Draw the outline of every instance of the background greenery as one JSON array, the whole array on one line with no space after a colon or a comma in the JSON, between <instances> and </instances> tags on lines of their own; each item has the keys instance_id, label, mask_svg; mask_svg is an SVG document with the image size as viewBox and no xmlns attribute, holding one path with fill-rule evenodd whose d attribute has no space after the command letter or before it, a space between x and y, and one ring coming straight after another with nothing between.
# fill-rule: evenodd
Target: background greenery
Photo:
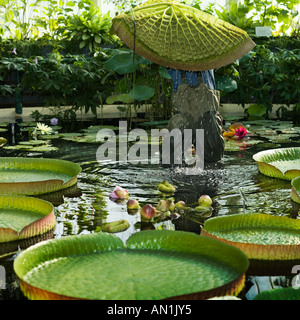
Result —
<instances>
[{"instance_id":1,"label":"background greenery","mask_svg":"<svg viewBox=\"0 0 300 320\"><path fill-rule=\"evenodd\" d=\"M97 108L101 108L106 103L118 103L120 110L130 115L133 107L136 111L144 103L151 106L150 114L155 120L168 119L172 108L170 100L172 83L166 69L142 58L125 48L119 39L109 34L111 19L109 14L103 14L88 0L63 2L51 0L45 1L37 0L30 5L24 0L0 0L0 96L8 98L20 95L39 95L46 106L54 106L54 115L66 119L75 119L75 111L80 109L84 112L91 110L96 114ZM299 117L300 103L300 41L299 14L295 9L300 0L259 1L245 1L239 5L234 0L226 10L212 3L204 9L200 1L184 1L192 6L208 12L247 31L257 44L253 50L238 61L215 71L217 84L222 93L222 103L250 104L249 113L252 117L267 117L274 104L282 104L278 117ZM255 26L270 26L274 32L271 38L255 38ZM140 3L140 1L114 1L120 11L127 10ZM62 112L61 106L71 106ZM287 108L293 104L292 112ZM43 116L36 113L36 118Z\"/></svg>"}]
</instances>

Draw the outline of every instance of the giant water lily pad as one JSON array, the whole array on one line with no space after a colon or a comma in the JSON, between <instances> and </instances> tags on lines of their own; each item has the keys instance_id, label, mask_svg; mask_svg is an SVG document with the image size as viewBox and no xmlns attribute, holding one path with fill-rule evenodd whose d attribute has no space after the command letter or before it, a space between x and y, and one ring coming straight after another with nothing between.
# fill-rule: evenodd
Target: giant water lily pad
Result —
<instances>
[{"instance_id":1,"label":"giant water lily pad","mask_svg":"<svg viewBox=\"0 0 300 320\"><path fill-rule=\"evenodd\" d=\"M300 176L292 180L291 185L292 183L291 198L294 202L295 202L300 204Z\"/></svg>"},{"instance_id":2,"label":"giant water lily pad","mask_svg":"<svg viewBox=\"0 0 300 320\"><path fill-rule=\"evenodd\" d=\"M14 269L20 280L21 289L29 299L90 299L113 300L155 300L169 298L208 298L217 294L222 295L235 295L243 288L245 273L248 267L248 259L240 250L217 241L186 232L165 230L161 231L156 230L135 233L128 239L125 247L121 239L111 234L101 233L68 237L47 241L31 247L20 254L14 261Z\"/></svg>"},{"instance_id":3,"label":"giant water lily pad","mask_svg":"<svg viewBox=\"0 0 300 320\"><path fill-rule=\"evenodd\" d=\"M296 288L290 287L286 287L288 288L282 288L270 290L267 290L260 293L256 296L255 295L254 300L300 300L300 292L299 288L295 287Z\"/></svg>"},{"instance_id":4,"label":"giant water lily pad","mask_svg":"<svg viewBox=\"0 0 300 320\"><path fill-rule=\"evenodd\" d=\"M160 65L177 69L182 69L194 71L198 71L218 68L234 61L240 58L252 49L255 45L246 32L226 22L192 7L173 0L150 0L141 5L136 7L130 12L119 15L113 19L112 29L125 43L130 48L145 58Z\"/></svg>"},{"instance_id":5,"label":"giant water lily pad","mask_svg":"<svg viewBox=\"0 0 300 320\"><path fill-rule=\"evenodd\" d=\"M8 157L6 158L0 158L0 194L36 195L48 193L64 189L74 185L77 183L77 175L81 172L81 167L75 163L67 161L55 159L45 159L41 158L37 159L25 158L14 158Z\"/></svg>"},{"instance_id":6,"label":"giant water lily pad","mask_svg":"<svg viewBox=\"0 0 300 320\"><path fill-rule=\"evenodd\" d=\"M292 180L300 175L300 147L295 147L291 148L282 148L267 150L258 153L253 156L253 158L256 162L258 166L259 171L263 174L271 177L283 179L288 180Z\"/></svg>"},{"instance_id":7,"label":"giant water lily pad","mask_svg":"<svg viewBox=\"0 0 300 320\"><path fill-rule=\"evenodd\" d=\"M300 220L293 219L286 217L278 216L274 216L266 214L235 214L237 215L222 216L209 219L205 222L204 227L201 231L201 235L216 239L237 247L243 251L247 255L249 259L276 260L291 260L300 259Z\"/></svg>"},{"instance_id":8,"label":"giant water lily pad","mask_svg":"<svg viewBox=\"0 0 300 320\"><path fill-rule=\"evenodd\" d=\"M48 202L36 198L16 196L12 197L8 196L0 196L0 243L25 239L42 234L52 229L55 225L55 217L53 211L53 206Z\"/></svg>"}]
</instances>

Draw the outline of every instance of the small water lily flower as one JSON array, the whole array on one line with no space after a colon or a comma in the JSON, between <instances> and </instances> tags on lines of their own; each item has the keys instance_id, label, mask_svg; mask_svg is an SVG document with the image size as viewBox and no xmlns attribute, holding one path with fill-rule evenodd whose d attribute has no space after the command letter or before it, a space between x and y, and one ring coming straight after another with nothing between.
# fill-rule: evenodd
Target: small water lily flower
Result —
<instances>
[{"instance_id":1,"label":"small water lily flower","mask_svg":"<svg viewBox=\"0 0 300 320\"><path fill-rule=\"evenodd\" d=\"M181 208L185 208L186 207L186 203L183 201L178 201L175 205L176 208L180 209Z\"/></svg>"},{"instance_id":2,"label":"small water lily flower","mask_svg":"<svg viewBox=\"0 0 300 320\"><path fill-rule=\"evenodd\" d=\"M16 47L15 49L14 47L11 53L15 54L16 56L17 54Z\"/></svg>"},{"instance_id":3,"label":"small water lily flower","mask_svg":"<svg viewBox=\"0 0 300 320\"><path fill-rule=\"evenodd\" d=\"M243 137L247 136L247 132L248 133L245 127L240 127L236 129L235 130L235 136L239 137L238 138L238 139L242 139Z\"/></svg>"},{"instance_id":4,"label":"small water lily flower","mask_svg":"<svg viewBox=\"0 0 300 320\"><path fill-rule=\"evenodd\" d=\"M117 199L128 199L129 195L128 191L119 186L116 186L112 193L110 194L110 198Z\"/></svg>"},{"instance_id":5,"label":"small water lily flower","mask_svg":"<svg viewBox=\"0 0 300 320\"><path fill-rule=\"evenodd\" d=\"M229 139L240 139L247 135L248 132L247 131L245 126L241 123L235 123L231 125L230 124L228 131L224 131L223 133L223 137Z\"/></svg>"},{"instance_id":6,"label":"small water lily flower","mask_svg":"<svg viewBox=\"0 0 300 320\"><path fill-rule=\"evenodd\" d=\"M50 123L52 126L56 126L58 123L58 119L54 117L55 118L50 119Z\"/></svg>"},{"instance_id":7,"label":"small water lily flower","mask_svg":"<svg viewBox=\"0 0 300 320\"><path fill-rule=\"evenodd\" d=\"M156 207L157 210L161 212L165 212L169 210L168 204L166 200L160 200Z\"/></svg>"},{"instance_id":8,"label":"small water lily flower","mask_svg":"<svg viewBox=\"0 0 300 320\"><path fill-rule=\"evenodd\" d=\"M39 133L43 135L45 134L50 135L52 132L52 128L47 125L46 125L42 123L37 123L36 127L33 132L33 135L36 135L38 130L39 132Z\"/></svg>"},{"instance_id":9,"label":"small water lily flower","mask_svg":"<svg viewBox=\"0 0 300 320\"><path fill-rule=\"evenodd\" d=\"M156 210L152 205L148 204L147 204L143 206L140 212L142 220L145 221L150 221L154 218L156 214Z\"/></svg>"},{"instance_id":10,"label":"small water lily flower","mask_svg":"<svg viewBox=\"0 0 300 320\"><path fill-rule=\"evenodd\" d=\"M204 207L209 207L211 206L213 201L212 200L210 197L211 196L206 195L202 195L199 199L198 202L199 206Z\"/></svg>"},{"instance_id":11,"label":"small water lily flower","mask_svg":"<svg viewBox=\"0 0 300 320\"><path fill-rule=\"evenodd\" d=\"M175 209L175 203L173 198L170 198L166 200L168 207L169 211L173 212Z\"/></svg>"},{"instance_id":12,"label":"small water lily flower","mask_svg":"<svg viewBox=\"0 0 300 320\"><path fill-rule=\"evenodd\" d=\"M129 199L127 203L127 209L130 210L138 210L140 206L139 207L139 202L135 199Z\"/></svg>"}]
</instances>

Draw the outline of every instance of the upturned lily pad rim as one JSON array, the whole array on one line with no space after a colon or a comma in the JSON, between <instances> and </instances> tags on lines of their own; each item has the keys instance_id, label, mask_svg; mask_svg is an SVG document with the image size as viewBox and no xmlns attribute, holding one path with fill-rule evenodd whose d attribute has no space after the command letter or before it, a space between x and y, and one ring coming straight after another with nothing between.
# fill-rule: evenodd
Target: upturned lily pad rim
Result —
<instances>
[{"instance_id":1,"label":"upturned lily pad rim","mask_svg":"<svg viewBox=\"0 0 300 320\"><path fill-rule=\"evenodd\" d=\"M256 161L259 171L263 174L271 177L288 180L292 180L296 177L300 175L300 170L292 167L284 172L275 167L275 163L277 162L279 163L283 161L300 161L300 147L294 147L290 148L282 148L265 150L257 153L252 157Z\"/></svg>"},{"instance_id":2,"label":"upturned lily pad rim","mask_svg":"<svg viewBox=\"0 0 300 320\"><path fill-rule=\"evenodd\" d=\"M24 214L25 216L29 212L37 213L36 214L41 217L37 219L26 225L19 231L9 227L4 227L0 225L0 243L16 241L31 238L45 233L51 230L55 227L56 221L54 213L54 208L52 204L46 201L37 198L20 196L10 196L0 195L0 216L2 211L7 210L18 210L19 214Z\"/></svg>"},{"instance_id":3,"label":"upturned lily pad rim","mask_svg":"<svg viewBox=\"0 0 300 320\"><path fill-rule=\"evenodd\" d=\"M155 1L146 1L145 3L134 8L132 14L127 13L116 16L113 20L111 33L116 33L127 46L143 57L157 64L170 68L193 71L201 71L219 68L223 66L231 63L240 58L250 51L255 47L255 43L251 40L245 31L234 26L220 19L192 7L176 1ZM178 60L171 60L170 57L159 55L156 49L151 47L140 40L137 35L135 37L127 25L134 25L135 32L137 28L132 16L136 13L147 8L148 9L156 5L160 6L160 10L165 5L164 11L165 13L170 9L175 10L175 8L187 19L188 11L191 16L191 25L195 25L193 19L197 21L197 15L205 15L201 24L204 25L203 29L207 31L209 29L205 25L209 19L213 19L215 21L219 21L222 30L227 29L234 28L236 32L242 35L240 41L233 46L230 51L224 52L221 56L205 58L203 61L188 61L189 57L181 57L180 61ZM197 53L195 52L191 52L192 55ZM217 29L215 25L213 29ZM183 29L182 25L181 28L176 29Z\"/></svg>"},{"instance_id":4,"label":"upturned lily pad rim","mask_svg":"<svg viewBox=\"0 0 300 320\"><path fill-rule=\"evenodd\" d=\"M245 277L245 273L249 265L249 261L245 254L236 248L215 240L206 238L189 232L164 230L157 230L153 231L144 231L133 234L127 241L126 246L123 243L117 236L103 232L85 235L79 235L51 240L36 244L21 253L14 261L14 269L20 280L21 289L26 296L31 299L86 299L83 297L72 297L63 295L58 292L50 292L43 289L35 287L23 280L26 274L43 262L70 256L93 254L100 254L103 252L119 250L144 252L144 250L159 250L161 254L172 251L186 254L197 255L205 255L212 259L226 265L234 270L240 276L225 284L223 286L206 291L198 292L172 297L166 297L166 299L206 299L217 294L222 295L236 295L241 291L244 285ZM188 241L177 241L183 239Z\"/></svg>"},{"instance_id":5,"label":"upturned lily pad rim","mask_svg":"<svg viewBox=\"0 0 300 320\"><path fill-rule=\"evenodd\" d=\"M300 244L258 244L251 242L251 236L249 236L249 242L241 242L229 240L224 237L214 235L214 231L229 231L238 228L257 227L262 229L265 228L274 228L274 233L276 228L290 229L294 231L299 231L299 237L300 235L300 220L294 219L288 217L257 213L249 213L247 214L237 214L226 216L222 216L211 218L205 221L205 223L201 230L201 235L207 237L218 240L238 248L246 254L250 260L296 260L300 259Z\"/></svg>"},{"instance_id":6,"label":"upturned lily pad rim","mask_svg":"<svg viewBox=\"0 0 300 320\"><path fill-rule=\"evenodd\" d=\"M292 180L291 184L292 186L291 195L291 199L295 202L300 204L300 176Z\"/></svg>"},{"instance_id":7,"label":"upturned lily pad rim","mask_svg":"<svg viewBox=\"0 0 300 320\"><path fill-rule=\"evenodd\" d=\"M50 193L71 187L77 183L77 176L82 170L79 164L69 161L57 159L43 158L39 158L9 157L2 157L0 160L0 171L10 170L18 172L31 171L36 171L45 172L45 179L41 179L36 181L4 182L0 182L0 194L31 195L36 195ZM47 177L47 173L53 173L62 174L68 177L64 180L60 178Z\"/></svg>"}]
</instances>

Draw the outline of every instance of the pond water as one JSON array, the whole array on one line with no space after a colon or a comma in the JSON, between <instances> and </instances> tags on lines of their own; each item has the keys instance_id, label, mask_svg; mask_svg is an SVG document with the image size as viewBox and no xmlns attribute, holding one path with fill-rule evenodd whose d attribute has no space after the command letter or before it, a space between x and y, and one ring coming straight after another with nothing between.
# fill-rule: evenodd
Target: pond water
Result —
<instances>
[{"instance_id":1,"label":"pond water","mask_svg":"<svg viewBox=\"0 0 300 320\"><path fill-rule=\"evenodd\" d=\"M266 177L259 173L255 162L251 157L259 151L281 147L300 146L299 128L294 128L292 123L271 121L259 123L245 122L249 131L249 138L244 143L240 144L230 142L226 144L225 156L219 164L206 165L205 169L196 175L188 175L185 168L165 168L160 165L107 162L97 163L96 154L99 144L94 141L96 129L87 130L84 134L65 134L53 136L47 143L51 148L49 152L44 149L33 149L37 146L26 149L16 149L12 147L12 140L8 141L6 147L0 149L1 156L36 157L54 158L72 161L82 165L82 171L79 175L77 186L65 192L41 197L53 203L55 207L55 214L57 222L55 229L51 234L46 236L57 238L73 235L101 232L101 225L105 222L127 219L131 226L125 231L115 234L125 242L132 233L139 232L145 229L161 229L190 231L199 234L204 221L210 218L193 213L181 213L180 217L176 219L167 218L154 224L147 224L141 223L139 214L134 215L128 214L126 203L112 201L108 196L117 184L128 190L130 197L138 200L141 205L148 203L156 205L160 199L164 198L157 188L158 183L165 180L174 185L176 189L174 196L175 202L182 200L193 207L201 195L206 194L213 198L213 207L212 216L228 215L240 213L255 212L298 218L299 207L290 200L291 182ZM247 274L245 287L240 297L245 300L252 300L259 292L273 288L289 287L293 276L290 269L283 273L277 273L270 269L259 274ZM6 289L0 292L0 300L25 299L19 289L18 281L12 266L16 254L0 258L0 264L6 268ZM28 133L25 129L16 141L27 141ZM19 244L12 251L20 251L25 247ZM2 137L7 133L3 132Z\"/></svg>"}]
</instances>

